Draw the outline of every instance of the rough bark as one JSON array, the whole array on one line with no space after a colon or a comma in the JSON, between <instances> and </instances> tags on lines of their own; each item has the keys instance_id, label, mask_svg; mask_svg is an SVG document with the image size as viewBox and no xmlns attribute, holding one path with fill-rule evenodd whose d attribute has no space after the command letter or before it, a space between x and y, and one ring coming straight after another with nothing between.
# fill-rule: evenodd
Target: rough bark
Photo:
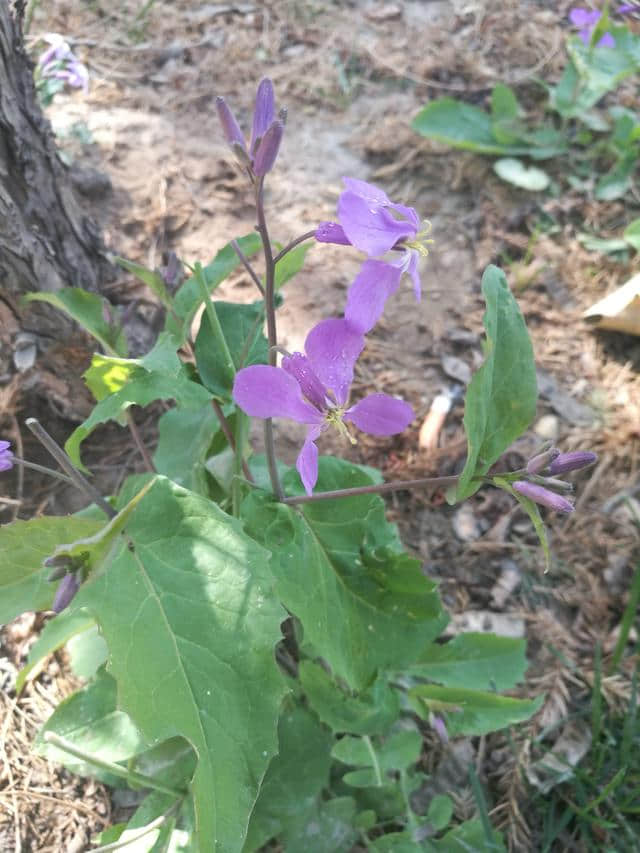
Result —
<instances>
[{"instance_id":1,"label":"rough bark","mask_svg":"<svg viewBox=\"0 0 640 853\"><path fill-rule=\"evenodd\" d=\"M7 0L0 0L0 299L4 304L4 316L8 308L23 330L36 332L44 341L69 338L74 329L74 325L59 313L38 305L29 306L28 316L20 303L21 294L35 290L54 291L66 286L79 286L97 292L101 283L111 277L98 229L84 213L75 197L68 171L58 156L53 133L38 104L33 81L33 66L23 46L19 11L12 13Z\"/></svg>"}]
</instances>

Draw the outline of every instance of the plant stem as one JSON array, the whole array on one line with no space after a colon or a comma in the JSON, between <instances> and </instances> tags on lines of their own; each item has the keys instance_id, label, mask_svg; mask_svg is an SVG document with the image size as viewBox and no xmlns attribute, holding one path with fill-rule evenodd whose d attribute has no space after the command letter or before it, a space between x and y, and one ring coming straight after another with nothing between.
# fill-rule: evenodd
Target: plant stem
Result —
<instances>
[{"instance_id":1,"label":"plant stem","mask_svg":"<svg viewBox=\"0 0 640 853\"><path fill-rule=\"evenodd\" d=\"M265 291L259 278L253 267L241 248L237 240L232 240L231 244L243 265L263 297L265 296Z\"/></svg>"},{"instance_id":2,"label":"plant stem","mask_svg":"<svg viewBox=\"0 0 640 853\"><path fill-rule=\"evenodd\" d=\"M78 489L82 491L98 506L102 509L109 518L114 518L118 513L75 467L69 457L41 425L36 418L28 418L25 423L30 430L56 460Z\"/></svg>"},{"instance_id":3,"label":"plant stem","mask_svg":"<svg viewBox=\"0 0 640 853\"><path fill-rule=\"evenodd\" d=\"M138 786L153 789L177 798L185 797L185 792L165 785L153 778L133 770L128 769L118 764L102 759L79 748L69 741L52 732L45 732L44 740L59 749L90 764Z\"/></svg>"},{"instance_id":4,"label":"plant stem","mask_svg":"<svg viewBox=\"0 0 640 853\"><path fill-rule=\"evenodd\" d=\"M222 353L224 366L231 384L235 376L235 366L223 331L218 318L214 303L211 299L201 263L197 262L194 267L194 273L200 285L205 308L214 337Z\"/></svg>"},{"instance_id":5,"label":"plant stem","mask_svg":"<svg viewBox=\"0 0 640 853\"><path fill-rule=\"evenodd\" d=\"M293 240L282 249L274 258L274 265L278 263L286 254L298 245L303 242L314 237L315 235L315 229L310 231L306 232Z\"/></svg>"},{"instance_id":6,"label":"plant stem","mask_svg":"<svg viewBox=\"0 0 640 853\"><path fill-rule=\"evenodd\" d=\"M370 755L376 780L376 784L379 788L383 786L383 780L377 754L376 753L369 735L363 736L363 740L366 745Z\"/></svg>"},{"instance_id":7,"label":"plant stem","mask_svg":"<svg viewBox=\"0 0 640 853\"><path fill-rule=\"evenodd\" d=\"M128 426L137 448L141 455L148 471L153 473L157 473L154 465L147 449L143 442L136 424L130 411L128 409L126 414Z\"/></svg>"},{"instance_id":8,"label":"plant stem","mask_svg":"<svg viewBox=\"0 0 640 853\"><path fill-rule=\"evenodd\" d=\"M74 481L66 475L44 466L27 461L19 457L12 456L12 461L19 465L48 475L54 478L75 486Z\"/></svg>"},{"instance_id":9,"label":"plant stem","mask_svg":"<svg viewBox=\"0 0 640 853\"><path fill-rule=\"evenodd\" d=\"M161 827L176 809L178 804L174 803L168 810L145 826L136 835L131 835L121 842L120 840L92 849L91 853L109 853L114 850L123 849L135 843L142 838L152 832Z\"/></svg>"},{"instance_id":10,"label":"plant stem","mask_svg":"<svg viewBox=\"0 0 640 853\"><path fill-rule=\"evenodd\" d=\"M635 618L640 600L640 562L636 567L627 604L624 611L620 625L620 631L608 670L609 675L614 673L618 668L628 640L629 634Z\"/></svg>"},{"instance_id":11,"label":"plant stem","mask_svg":"<svg viewBox=\"0 0 640 853\"><path fill-rule=\"evenodd\" d=\"M219 421L221 428L230 447L237 458L238 452L236 442L228 422L219 403L214 399L212 402L213 409ZM242 470L245 477L250 483L254 483L254 479L247 465L246 460L242 459Z\"/></svg>"},{"instance_id":12,"label":"plant stem","mask_svg":"<svg viewBox=\"0 0 640 853\"><path fill-rule=\"evenodd\" d=\"M269 364L275 367L277 358L277 335L274 298L275 266L272 249L267 227L264 209L263 178L259 178L256 187L256 209L258 220L258 231L262 241L265 260L265 307L269 348ZM272 419L266 419L264 427L265 446L271 483L274 493L280 501L283 497L283 492L277 469L272 423Z\"/></svg>"},{"instance_id":13,"label":"plant stem","mask_svg":"<svg viewBox=\"0 0 640 853\"><path fill-rule=\"evenodd\" d=\"M377 484L332 491L320 492L310 495L303 495L283 498L282 502L289 505L295 505L329 499L348 497L366 494L376 494L423 487L435 487L455 485L459 479L458 475L432 478L426 478Z\"/></svg>"}]
</instances>

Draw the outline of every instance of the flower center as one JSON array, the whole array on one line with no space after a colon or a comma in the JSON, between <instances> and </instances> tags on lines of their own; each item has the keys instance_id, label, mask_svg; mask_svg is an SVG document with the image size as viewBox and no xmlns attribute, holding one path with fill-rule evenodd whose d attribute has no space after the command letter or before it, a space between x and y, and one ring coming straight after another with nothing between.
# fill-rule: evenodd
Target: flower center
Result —
<instances>
[{"instance_id":1,"label":"flower center","mask_svg":"<svg viewBox=\"0 0 640 853\"><path fill-rule=\"evenodd\" d=\"M355 445L357 442L356 438L352 436L347 425L344 421L343 418L345 410L344 407L336 407L328 409L325 415L325 419L327 423L335 428L338 432L349 440L351 444Z\"/></svg>"},{"instance_id":2,"label":"flower center","mask_svg":"<svg viewBox=\"0 0 640 853\"><path fill-rule=\"evenodd\" d=\"M431 233L432 225L430 221L424 219L423 224L423 229L417 233L415 239L411 241L405 240L401 243L408 248L417 250L421 256L426 258L429 254L428 245L432 244L436 241L428 236Z\"/></svg>"}]
</instances>

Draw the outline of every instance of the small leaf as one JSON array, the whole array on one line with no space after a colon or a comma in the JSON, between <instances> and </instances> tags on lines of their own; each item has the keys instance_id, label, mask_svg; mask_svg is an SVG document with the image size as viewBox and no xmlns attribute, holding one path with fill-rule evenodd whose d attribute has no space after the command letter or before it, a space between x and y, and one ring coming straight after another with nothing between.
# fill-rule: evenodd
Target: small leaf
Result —
<instances>
[{"instance_id":1,"label":"small leaf","mask_svg":"<svg viewBox=\"0 0 640 853\"><path fill-rule=\"evenodd\" d=\"M59 517L49 516L0 526L0 624L6 624L25 611L50 609L56 590L56 584L47 581L52 569L43 566L43 562L53 551L60 541L90 536L104 527L104 521L71 516Z\"/></svg>"},{"instance_id":2,"label":"small leaf","mask_svg":"<svg viewBox=\"0 0 640 853\"><path fill-rule=\"evenodd\" d=\"M526 167L521 160L514 158L503 158L496 161L493 166L494 170L499 177L508 182L521 188L531 191L541 191L547 188L550 182L548 174L542 170L534 167Z\"/></svg>"},{"instance_id":3,"label":"small leaf","mask_svg":"<svg viewBox=\"0 0 640 853\"><path fill-rule=\"evenodd\" d=\"M431 710L436 710L446 717L447 730L452 737L459 734L474 735L482 735L528 719L541 707L543 696L533 700L524 700L463 688L451 688L432 685L420 685L410 689L408 694L410 703L417 712L426 719Z\"/></svg>"},{"instance_id":4,"label":"small leaf","mask_svg":"<svg viewBox=\"0 0 640 853\"><path fill-rule=\"evenodd\" d=\"M521 130L518 120L520 109L516 96L511 88L503 84L497 84L492 91L491 100L492 121L491 126L492 133L497 142L506 145L518 142Z\"/></svg>"},{"instance_id":5,"label":"small leaf","mask_svg":"<svg viewBox=\"0 0 640 853\"><path fill-rule=\"evenodd\" d=\"M410 668L409 673L423 677L448 687L465 687L477 689L503 690L512 688L523 679L528 664L525 656L526 646L525 640L478 633L463 633L443 644L434 643L430 645L419 661Z\"/></svg>"},{"instance_id":6,"label":"small leaf","mask_svg":"<svg viewBox=\"0 0 640 853\"><path fill-rule=\"evenodd\" d=\"M453 814L453 801L446 795L441 794L433 797L429 806L426 817L434 829L438 832L444 829L449 823Z\"/></svg>"},{"instance_id":7,"label":"small leaf","mask_svg":"<svg viewBox=\"0 0 640 853\"><path fill-rule=\"evenodd\" d=\"M289 251L276 265L274 285L276 291L298 274L304 265L307 253L313 245L313 242L306 242Z\"/></svg>"},{"instance_id":8,"label":"small leaf","mask_svg":"<svg viewBox=\"0 0 640 853\"><path fill-rule=\"evenodd\" d=\"M623 197L631 187L634 173L636 170L638 161L637 152L633 151L626 155L613 166L611 170L597 181L594 191L594 196L597 200L604 201L610 201Z\"/></svg>"},{"instance_id":9,"label":"small leaf","mask_svg":"<svg viewBox=\"0 0 640 853\"><path fill-rule=\"evenodd\" d=\"M108 660L108 648L96 624L93 623L83 631L76 633L67 640L66 647L72 671L79 678L87 680L93 678L100 667Z\"/></svg>"},{"instance_id":10,"label":"small leaf","mask_svg":"<svg viewBox=\"0 0 640 853\"><path fill-rule=\"evenodd\" d=\"M631 222L626 228L623 235L624 239L637 251L640 251L640 218Z\"/></svg>"},{"instance_id":11,"label":"small leaf","mask_svg":"<svg viewBox=\"0 0 640 853\"><path fill-rule=\"evenodd\" d=\"M452 829L441 839L430 839L430 849L436 853L507 853L501 834L493 829L491 839L487 838L482 820L475 819L467 821Z\"/></svg>"},{"instance_id":12,"label":"small leaf","mask_svg":"<svg viewBox=\"0 0 640 853\"><path fill-rule=\"evenodd\" d=\"M63 646L76 634L82 634L95 625L95 621L85 614L71 612L66 610L47 622L38 638L29 649L26 665L20 671L16 680L16 692L20 694L25 683L32 680L41 670L41 664L55 651ZM56 585L50 584L54 589Z\"/></svg>"},{"instance_id":13,"label":"small leaf","mask_svg":"<svg viewBox=\"0 0 640 853\"><path fill-rule=\"evenodd\" d=\"M458 482L455 498L459 501L473 494L481 485L472 478L483 476L506 449L527 427L535 416L537 392L536 374L532 346L519 306L510 291L504 273L495 266L489 266L483 275L482 288L486 306L483 322L486 332L484 363L474 375L466 393L464 423L468 446L466 464Z\"/></svg>"},{"instance_id":14,"label":"small leaf","mask_svg":"<svg viewBox=\"0 0 640 853\"><path fill-rule=\"evenodd\" d=\"M111 260L127 271L133 274L146 285L147 285L165 307L170 307L172 303L171 299L161 275L156 271L148 268L117 255L112 255Z\"/></svg>"},{"instance_id":15,"label":"small leaf","mask_svg":"<svg viewBox=\"0 0 640 853\"><path fill-rule=\"evenodd\" d=\"M299 668L299 675L302 687L311 706L319 716L321 720L336 732L347 732L357 734L373 734L383 732L397 719L399 712L399 700L397 692L391 688L384 676L379 676L372 687L358 694L352 694L342 689L321 666L310 661L301 661Z\"/></svg>"},{"instance_id":16,"label":"small leaf","mask_svg":"<svg viewBox=\"0 0 640 853\"><path fill-rule=\"evenodd\" d=\"M33 292L24 295L25 301L42 301L50 304L67 314L100 343L108 353L118 356L126 356L127 352L126 340L118 322L110 323L105 320L105 314L112 314L114 309L105 298L80 288L63 288L54 292Z\"/></svg>"},{"instance_id":17,"label":"small leaf","mask_svg":"<svg viewBox=\"0 0 640 853\"><path fill-rule=\"evenodd\" d=\"M166 476L177 484L205 496L209 497L209 491L205 463L210 446L218 430L218 423L211 404L199 409L174 408L163 414L158 421L158 442L153 458L154 465L158 473ZM184 441L186 436L190 437L188 441Z\"/></svg>"}]
</instances>

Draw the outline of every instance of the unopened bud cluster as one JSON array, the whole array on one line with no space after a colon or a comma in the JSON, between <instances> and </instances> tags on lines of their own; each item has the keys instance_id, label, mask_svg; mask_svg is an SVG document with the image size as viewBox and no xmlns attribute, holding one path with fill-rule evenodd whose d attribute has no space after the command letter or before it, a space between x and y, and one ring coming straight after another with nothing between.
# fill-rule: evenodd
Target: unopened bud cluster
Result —
<instances>
[{"instance_id":1,"label":"unopened bud cluster","mask_svg":"<svg viewBox=\"0 0 640 853\"><path fill-rule=\"evenodd\" d=\"M570 492L574 489L571 484L556 478L557 476L592 465L597 461L597 454L587 451L579 451L567 453L561 453L557 448L551 447L532 457L527 463L526 470L529 479L517 480L511 484L514 491L537 503L559 512L571 513L574 509L573 504L559 492Z\"/></svg>"}]
</instances>

